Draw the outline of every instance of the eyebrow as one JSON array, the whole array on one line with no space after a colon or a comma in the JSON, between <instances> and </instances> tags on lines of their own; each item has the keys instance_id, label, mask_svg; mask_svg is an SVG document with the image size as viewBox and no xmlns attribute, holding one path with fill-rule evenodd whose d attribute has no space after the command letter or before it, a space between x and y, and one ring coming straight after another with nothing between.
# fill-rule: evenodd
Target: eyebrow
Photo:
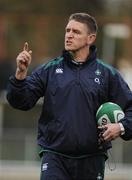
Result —
<instances>
[{"instance_id":1,"label":"eyebrow","mask_svg":"<svg viewBox=\"0 0 132 180\"><path fill-rule=\"evenodd\" d=\"M66 31L71 30L76 33L81 33L81 31L77 29L71 28L66 27L65 30Z\"/></svg>"}]
</instances>

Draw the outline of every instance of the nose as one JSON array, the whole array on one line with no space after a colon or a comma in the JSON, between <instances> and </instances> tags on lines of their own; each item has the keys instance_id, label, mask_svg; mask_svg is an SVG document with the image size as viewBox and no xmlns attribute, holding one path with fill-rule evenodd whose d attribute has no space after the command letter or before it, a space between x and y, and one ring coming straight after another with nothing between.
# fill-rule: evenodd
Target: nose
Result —
<instances>
[{"instance_id":1,"label":"nose","mask_svg":"<svg viewBox=\"0 0 132 180\"><path fill-rule=\"evenodd\" d=\"M72 38L73 37L73 33L74 32L70 31L66 33L66 37L68 38Z\"/></svg>"}]
</instances>

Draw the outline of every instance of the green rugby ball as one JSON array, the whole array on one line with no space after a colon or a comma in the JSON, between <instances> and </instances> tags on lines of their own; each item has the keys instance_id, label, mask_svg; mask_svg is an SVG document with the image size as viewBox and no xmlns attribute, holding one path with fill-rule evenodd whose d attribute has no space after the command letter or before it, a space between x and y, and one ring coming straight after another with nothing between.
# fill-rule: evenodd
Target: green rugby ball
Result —
<instances>
[{"instance_id":1,"label":"green rugby ball","mask_svg":"<svg viewBox=\"0 0 132 180\"><path fill-rule=\"evenodd\" d=\"M123 111L119 105L111 102L107 102L103 104L98 108L96 115L97 124L99 125L99 126L108 124L109 123L116 123L122 119L122 117L123 119L125 115Z\"/></svg>"}]
</instances>

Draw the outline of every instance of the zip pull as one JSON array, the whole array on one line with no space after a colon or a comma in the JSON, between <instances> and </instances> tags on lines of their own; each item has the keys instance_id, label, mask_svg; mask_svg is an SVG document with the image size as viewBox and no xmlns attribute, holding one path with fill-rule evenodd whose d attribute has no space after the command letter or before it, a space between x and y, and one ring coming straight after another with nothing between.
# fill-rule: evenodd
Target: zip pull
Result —
<instances>
[{"instance_id":1,"label":"zip pull","mask_svg":"<svg viewBox=\"0 0 132 180\"><path fill-rule=\"evenodd\" d=\"M103 180L103 178L101 174L102 173L98 173L97 180Z\"/></svg>"},{"instance_id":2,"label":"zip pull","mask_svg":"<svg viewBox=\"0 0 132 180\"><path fill-rule=\"evenodd\" d=\"M110 148L108 151L109 154L108 157L109 155L108 160L108 167L110 171L114 171L116 168L116 164L115 160L112 155ZM113 162L113 167L110 165L109 156Z\"/></svg>"},{"instance_id":3,"label":"zip pull","mask_svg":"<svg viewBox=\"0 0 132 180\"><path fill-rule=\"evenodd\" d=\"M76 79L77 85L80 85L80 66L77 67L77 73L76 71L77 75L76 73Z\"/></svg>"}]
</instances>

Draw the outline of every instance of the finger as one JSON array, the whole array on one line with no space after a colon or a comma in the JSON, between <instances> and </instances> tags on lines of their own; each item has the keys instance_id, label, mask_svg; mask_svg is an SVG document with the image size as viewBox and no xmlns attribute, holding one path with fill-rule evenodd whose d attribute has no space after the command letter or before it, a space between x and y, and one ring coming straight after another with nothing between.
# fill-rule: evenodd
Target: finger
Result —
<instances>
[{"instance_id":1,"label":"finger","mask_svg":"<svg viewBox=\"0 0 132 180\"><path fill-rule=\"evenodd\" d=\"M103 126L98 126L98 129L103 129Z\"/></svg>"},{"instance_id":2,"label":"finger","mask_svg":"<svg viewBox=\"0 0 132 180\"><path fill-rule=\"evenodd\" d=\"M104 139L104 141L111 141L115 139L113 136L106 136Z\"/></svg>"},{"instance_id":3,"label":"finger","mask_svg":"<svg viewBox=\"0 0 132 180\"><path fill-rule=\"evenodd\" d=\"M103 136L104 141L106 141L110 140L110 136L109 135L104 137Z\"/></svg>"},{"instance_id":4,"label":"finger","mask_svg":"<svg viewBox=\"0 0 132 180\"><path fill-rule=\"evenodd\" d=\"M31 53L27 52L28 51L23 51L22 54L24 55L29 59L31 59Z\"/></svg>"},{"instance_id":5,"label":"finger","mask_svg":"<svg viewBox=\"0 0 132 180\"><path fill-rule=\"evenodd\" d=\"M25 65L23 66L28 66L28 61L23 59L20 59L19 62L18 66Z\"/></svg>"},{"instance_id":6,"label":"finger","mask_svg":"<svg viewBox=\"0 0 132 180\"><path fill-rule=\"evenodd\" d=\"M104 133L103 136L104 140L106 141L113 140L115 137L113 134L108 131Z\"/></svg>"},{"instance_id":7,"label":"finger","mask_svg":"<svg viewBox=\"0 0 132 180\"><path fill-rule=\"evenodd\" d=\"M25 63L25 59L21 58L17 60L20 62L17 62L22 64Z\"/></svg>"},{"instance_id":8,"label":"finger","mask_svg":"<svg viewBox=\"0 0 132 180\"><path fill-rule=\"evenodd\" d=\"M28 48L28 44L29 43L25 42L23 50L26 51L28 51L29 47Z\"/></svg>"},{"instance_id":9,"label":"finger","mask_svg":"<svg viewBox=\"0 0 132 180\"><path fill-rule=\"evenodd\" d=\"M24 54L21 55L21 56L25 61L29 61L31 59L29 57Z\"/></svg>"},{"instance_id":10,"label":"finger","mask_svg":"<svg viewBox=\"0 0 132 180\"><path fill-rule=\"evenodd\" d=\"M104 135L102 135L105 140L112 135L111 134L109 131L110 130L105 130L103 134Z\"/></svg>"},{"instance_id":11,"label":"finger","mask_svg":"<svg viewBox=\"0 0 132 180\"><path fill-rule=\"evenodd\" d=\"M29 54L32 55L32 51L30 49Z\"/></svg>"},{"instance_id":12,"label":"finger","mask_svg":"<svg viewBox=\"0 0 132 180\"><path fill-rule=\"evenodd\" d=\"M23 53L21 54L17 57L18 60L21 59L29 60L30 59L30 55L27 55Z\"/></svg>"}]
</instances>

